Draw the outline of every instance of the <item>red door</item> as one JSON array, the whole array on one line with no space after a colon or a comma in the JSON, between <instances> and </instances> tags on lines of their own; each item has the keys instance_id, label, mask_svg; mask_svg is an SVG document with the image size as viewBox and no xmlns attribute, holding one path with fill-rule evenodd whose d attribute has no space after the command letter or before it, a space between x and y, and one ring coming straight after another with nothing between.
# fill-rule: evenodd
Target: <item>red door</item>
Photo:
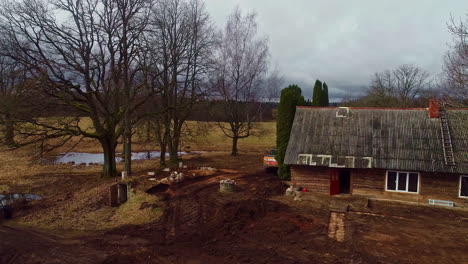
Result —
<instances>
[{"instance_id":1,"label":"red door","mask_svg":"<svg viewBox=\"0 0 468 264\"><path fill-rule=\"evenodd\" d=\"M330 195L334 195L339 194L340 190L339 175L339 173L337 169L331 169L330 172Z\"/></svg>"}]
</instances>

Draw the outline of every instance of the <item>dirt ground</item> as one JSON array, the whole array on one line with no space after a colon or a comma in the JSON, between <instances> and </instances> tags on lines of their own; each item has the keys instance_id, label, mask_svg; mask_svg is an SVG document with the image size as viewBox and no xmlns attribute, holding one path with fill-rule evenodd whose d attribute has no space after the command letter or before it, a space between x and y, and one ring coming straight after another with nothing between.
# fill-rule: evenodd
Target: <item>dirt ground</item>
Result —
<instances>
[{"instance_id":1,"label":"dirt ground","mask_svg":"<svg viewBox=\"0 0 468 264\"><path fill-rule=\"evenodd\" d=\"M13 219L0 223L0 263L227 263L468 263L468 212L464 211L381 202L372 202L370 208L352 210L345 213L331 213L328 204L317 200L294 201L291 197L283 196L288 185L278 179L274 173L267 173L261 166L263 151L242 153L237 157L230 157L226 152L214 152L186 157L186 164L190 167L183 171L186 176L182 182L168 186L158 185L147 176L147 171L156 171L156 179L166 177L169 173L158 171L153 160L136 162L136 174L133 179L137 195L120 208L107 207L107 187L116 180L96 180L100 169L91 167L83 168L59 166L55 167L39 167L31 171L24 170L22 179L15 178L13 172L0 176L0 181L7 189L25 193L37 193L44 196L43 200L30 203L14 213ZM220 179L233 179L236 183L236 193L218 193ZM210 166L220 169L215 172L195 169L201 166Z\"/></svg>"}]
</instances>

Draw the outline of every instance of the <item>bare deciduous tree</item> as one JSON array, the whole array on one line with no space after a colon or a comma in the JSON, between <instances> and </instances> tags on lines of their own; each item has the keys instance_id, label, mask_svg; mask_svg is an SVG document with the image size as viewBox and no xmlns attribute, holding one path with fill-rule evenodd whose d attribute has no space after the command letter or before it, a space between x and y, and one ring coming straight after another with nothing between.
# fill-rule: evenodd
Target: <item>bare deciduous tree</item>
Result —
<instances>
[{"instance_id":1,"label":"bare deciduous tree","mask_svg":"<svg viewBox=\"0 0 468 264\"><path fill-rule=\"evenodd\" d=\"M26 79L25 70L18 64L10 58L5 56L0 56L0 125L2 126L0 140L1 142L10 147L15 145L14 133L15 121L14 113L20 111L19 107L24 93L24 86Z\"/></svg>"},{"instance_id":2,"label":"bare deciduous tree","mask_svg":"<svg viewBox=\"0 0 468 264\"><path fill-rule=\"evenodd\" d=\"M257 25L255 12L243 15L240 9L236 8L230 16L222 34L217 58L215 84L216 90L218 95L222 101L223 109L226 118L225 122L218 122L218 125L226 136L232 139L232 148L231 155L237 155L237 145L239 139L249 137L261 111L259 101L263 98L262 82L269 65L269 56L268 41L266 37L259 37L257 34Z\"/></svg>"},{"instance_id":3,"label":"bare deciduous tree","mask_svg":"<svg viewBox=\"0 0 468 264\"><path fill-rule=\"evenodd\" d=\"M280 73L278 68L275 68L269 75L265 80L263 85L265 90L265 99L269 102L279 102L281 89L284 85L284 80Z\"/></svg>"},{"instance_id":4,"label":"bare deciduous tree","mask_svg":"<svg viewBox=\"0 0 468 264\"><path fill-rule=\"evenodd\" d=\"M165 154L168 150L171 163L176 163L179 158L178 154L182 129L193 108L195 103L207 95L208 91L207 81L209 72L212 66L211 60L215 39L215 32L210 18L206 11L204 3L200 0L159 0L153 13L151 23L154 34L149 41L156 55L152 64L155 71L159 73L153 84L162 94L156 99L160 102L155 109L157 124L156 136L161 147L161 164L165 166Z\"/></svg>"},{"instance_id":5,"label":"bare deciduous tree","mask_svg":"<svg viewBox=\"0 0 468 264\"><path fill-rule=\"evenodd\" d=\"M2 4L0 14L0 31L7 40L0 48L4 55L9 56L29 69L29 74L39 83L35 87L48 96L55 102L74 110L74 116L51 120L38 115L29 117L27 121L33 124L38 129L47 129L52 132L42 134L46 137L62 135L66 138L77 136L97 139L103 148L105 160L102 177L116 176L115 150L118 137L127 131L130 114L148 98L142 95L144 85L137 85L137 77L141 69L139 61L140 48L139 43L140 37L145 31L152 2L145 0L87 0L83 1L61 0L49 1L35 0L25 0L21 2L7 1ZM93 128L83 128L82 117L91 118Z\"/></svg>"},{"instance_id":6,"label":"bare deciduous tree","mask_svg":"<svg viewBox=\"0 0 468 264\"><path fill-rule=\"evenodd\" d=\"M424 94L427 90L431 88L431 82L429 78L429 74L425 71L418 67L413 65L402 65L392 71L388 70L383 72L375 73L371 80L371 84L367 92L368 93L367 98L370 103L374 106L400 106L407 107L412 105L417 98Z\"/></svg>"},{"instance_id":7,"label":"bare deciduous tree","mask_svg":"<svg viewBox=\"0 0 468 264\"><path fill-rule=\"evenodd\" d=\"M450 50L445 57L444 62L444 73L442 82L444 87L445 97L449 104L456 106L468 106L468 15L466 15L465 21L455 22L453 18L448 28L454 39Z\"/></svg>"}]
</instances>

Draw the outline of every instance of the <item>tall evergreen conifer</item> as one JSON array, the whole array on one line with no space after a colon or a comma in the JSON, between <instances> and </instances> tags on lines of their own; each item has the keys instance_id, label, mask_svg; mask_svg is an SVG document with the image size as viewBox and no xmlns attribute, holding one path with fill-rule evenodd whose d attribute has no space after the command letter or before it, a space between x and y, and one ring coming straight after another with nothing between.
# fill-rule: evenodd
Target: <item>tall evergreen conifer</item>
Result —
<instances>
[{"instance_id":1,"label":"tall evergreen conifer","mask_svg":"<svg viewBox=\"0 0 468 264\"><path fill-rule=\"evenodd\" d=\"M322 96L321 103L322 105L320 106L329 106L329 102L328 87L326 83L324 81L322 89Z\"/></svg>"},{"instance_id":2,"label":"tall evergreen conifer","mask_svg":"<svg viewBox=\"0 0 468 264\"><path fill-rule=\"evenodd\" d=\"M289 166L284 164L284 160L292 126L296 110L296 106L300 106L306 104L300 87L296 85L290 85L290 86L282 90L277 115L277 150L276 159L278 162L278 174L281 179L286 180L290 179L290 171Z\"/></svg>"},{"instance_id":3,"label":"tall evergreen conifer","mask_svg":"<svg viewBox=\"0 0 468 264\"><path fill-rule=\"evenodd\" d=\"M320 80L316 80L314 87L313 94L312 102L312 106L321 106L322 96L322 83Z\"/></svg>"}]
</instances>

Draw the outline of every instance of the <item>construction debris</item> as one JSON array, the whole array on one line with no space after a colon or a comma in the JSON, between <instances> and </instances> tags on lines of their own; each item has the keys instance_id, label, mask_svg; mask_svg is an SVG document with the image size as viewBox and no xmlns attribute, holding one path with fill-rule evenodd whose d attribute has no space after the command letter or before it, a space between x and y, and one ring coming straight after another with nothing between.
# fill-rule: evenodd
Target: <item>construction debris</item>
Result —
<instances>
[{"instance_id":1,"label":"construction debris","mask_svg":"<svg viewBox=\"0 0 468 264\"><path fill-rule=\"evenodd\" d=\"M184 177L183 173L178 173L177 171L173 171L169 176L160 180L161 183L167 184L181 182L184 178Z\"/></svg>"},{"instance_id":2,"label":"construction debris","mask_svg":"<svg viewBox=\"0 0 468 264\"><path fill-rule=\"evenodd\" d=\"M234 180L230 180L229 179L225 180L221 180L220 183L220 187L219 191L222 192L234 192L235 190L235 186L236 184Z\"/></svg>"},{"instance_id":3,"label":"construction debris","mask_svg":"<svg viewBox=\"0 0 468 264\"><path fill-rule=\"evenodd\" d=\"M286 190L285 195L288 196L294 196L295 192L294 194L294 190L292 186L291 186Z\"/></svg>"},{"instance_id":4,"label":"construction debris","mask_svg":"<svg viewBox=\"0 0 468 264\"><path fill-rule=\"evenodd\" d=\"M197 169L202 170L207 170L215 172L218 170L216 168L208 167L201 167Z\"/></svg>"}]
</instances>

